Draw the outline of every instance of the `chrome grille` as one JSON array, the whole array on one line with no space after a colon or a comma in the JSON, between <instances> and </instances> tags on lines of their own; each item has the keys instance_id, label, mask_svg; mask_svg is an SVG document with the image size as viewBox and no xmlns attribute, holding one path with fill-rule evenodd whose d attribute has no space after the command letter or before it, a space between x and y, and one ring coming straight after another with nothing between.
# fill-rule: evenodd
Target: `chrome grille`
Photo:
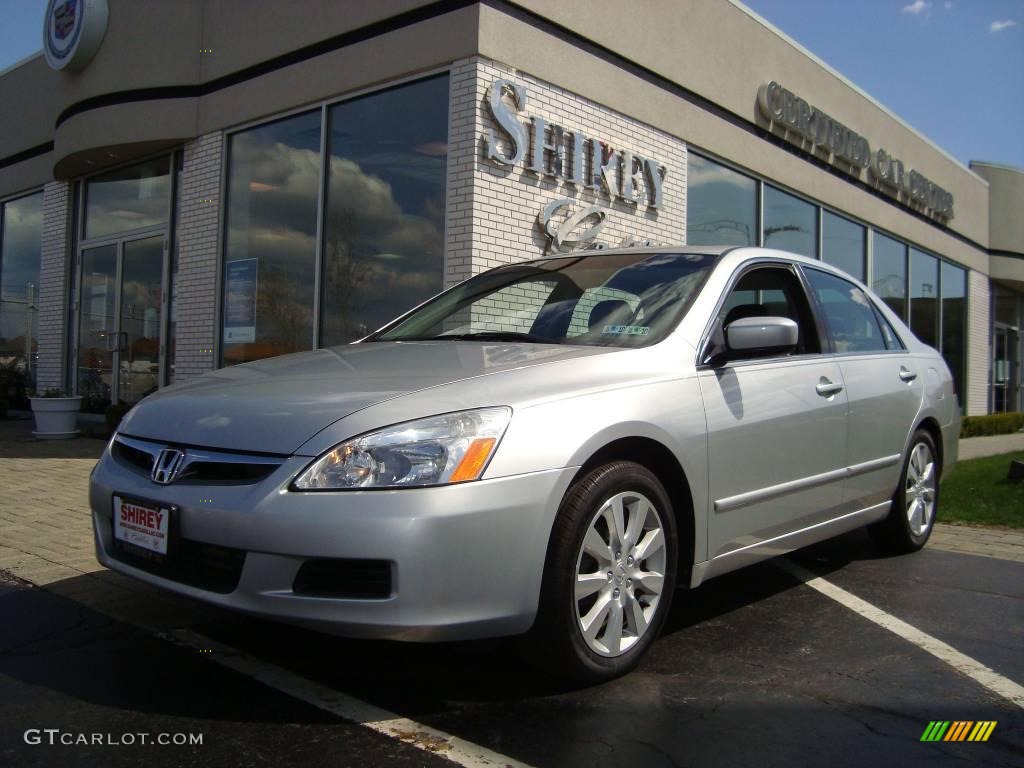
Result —
<instances>
[{"instance_id":1,"label":"chrome grille","mask_svg":"<svg viewBox=\"0 0 1024 768\"><path fill-rule=\"evenodd\" d=\"M216 485L236 485L253 484L263 479L284 463L286 456L245 454L194 447L174 445L185 454L173 482L175 484ZM153 467L160 453L167 445L117 434L111 446L112 456L123 466L150 479Z\"/></svg>"}]
</instances>

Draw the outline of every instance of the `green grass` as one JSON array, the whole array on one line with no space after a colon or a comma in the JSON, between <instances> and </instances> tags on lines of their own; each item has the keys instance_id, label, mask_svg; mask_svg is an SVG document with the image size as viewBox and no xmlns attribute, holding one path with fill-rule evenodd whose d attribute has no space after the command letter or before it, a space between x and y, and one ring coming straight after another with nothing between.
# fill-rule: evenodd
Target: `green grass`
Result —
<instances>
[{"instance_id":1,"label":"green grass","mask_svg":"<svg viewBox=\"0 0 1024 768\"><path fill-rule=\"evenodd\" d=\"M1014 452L1000 455L958 462L941 486L938 520L942 522L1024 528L1024 482L1012 483L1006 479L1010 462L1014 459L1024 460L1024 452Z\"/></svg>"}]
</instances>

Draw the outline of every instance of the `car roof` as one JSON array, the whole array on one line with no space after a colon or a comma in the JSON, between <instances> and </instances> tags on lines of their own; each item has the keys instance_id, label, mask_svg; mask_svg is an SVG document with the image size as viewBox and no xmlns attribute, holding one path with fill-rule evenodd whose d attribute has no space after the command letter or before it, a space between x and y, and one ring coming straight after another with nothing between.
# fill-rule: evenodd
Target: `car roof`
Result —
<instances>
[{"instance_id":1,"label":"car roof","mask_svg":"<svg viewBox=\"0 0 1024 768\"><path fill-rule=\"evenodd\" d=\"M550 254L542 257L500 266L494 269L548 261L558 258L585 258L593 256L621 255L686 254L716 256L715 269L721 268L732 270L753 259L766 260L776 259L813 267L853 282L877 298L873 291L861 280L821 260L782 250L760 246L716 245L706 245L694 246L679 244L680 245L634 246L620 248L592 249Z\"/></svg>"},{"instance_id":2,"label":"car roof","mask_svg":"<svg viewBox=\"0 0 1024 768\"><path fill-rule=\"evenodd\" d=\"M759 246L717 245L706 245L694 246L679 244L680 245L634 246L619 248L589 249L560 253L554 253L521 262L513 262L508 266L547 261L558 258L582 258L612 255L693 254L715 256L720 258L730 256L729 262L734 266L753 258L775 258L817 267L840 276L850 279L850 275L818 259L808 257L782 250ZM852 279L863 285L860 280Z\"/></svg>"},{"instance_id":3,"label":"car roof","mask_svg":"<svg viewBox=\"0 0 1024 768\"><path fill-rule=\"evenodd\" d=\"M559 258L574 258L610 255L645 254L694 254L720 256L738 247L733 245L703 246L692 246L680 244L681 245L655 246L634 246L617 248L585 249L567 252L560 252L548 254L528 261L541 261Z\"/></svg>"}]
</instances>

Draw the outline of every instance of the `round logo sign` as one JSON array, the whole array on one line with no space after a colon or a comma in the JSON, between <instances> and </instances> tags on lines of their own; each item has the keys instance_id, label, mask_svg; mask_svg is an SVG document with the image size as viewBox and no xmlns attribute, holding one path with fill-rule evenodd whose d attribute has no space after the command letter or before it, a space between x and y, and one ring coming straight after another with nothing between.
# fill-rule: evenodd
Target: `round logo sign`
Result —
<instances>
[{"instance_id":1,"label":"round logo sign","mask_svg":"<svg viewBox=\"0 0 1024 768\"><path fill-rule=\"evenodd\" d=\"M44 54L50 67L58 70L77 71L83 68L95 55L105 35L109 13L107 0L49 0L44 20L43 41Z\"/></svg>"}]
</instances>

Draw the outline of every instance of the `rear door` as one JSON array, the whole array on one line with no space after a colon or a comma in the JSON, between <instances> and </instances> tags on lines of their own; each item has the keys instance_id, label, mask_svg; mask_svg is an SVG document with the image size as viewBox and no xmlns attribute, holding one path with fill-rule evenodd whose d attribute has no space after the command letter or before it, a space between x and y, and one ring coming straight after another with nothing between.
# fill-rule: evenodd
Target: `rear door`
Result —
<instances>
[{"instance_id":1,"label":"rear door","mask_svg":"<svg viewBox=\"0 0 1024 768\"><path fill-rule=\"evenodd\" d=\"M724 327L738 317L786 316L798 322L800 342L793 354L733 359L717 367L700 366L698 376L707 418L709 454L709 490L712 507L709 522L709 555L739 564L776 553L769 540L831 518L843 500L843 471L846 449L847 401L838 364L822 352L820 333L798 274L793 266L770 264L746 269L726 295L717 317Z\"/></svg>"},{"instance_id":2,"label":"rear door","mask_svg":"<svg viewBox=\"0 0 1024 768\"><path fill-rule=\"evenodd\" d=\"M857 510L887 502L894 493L899 476L904 448L922 402L923 380L918 362L909 354L896 334L862 289L837 275L806 266L804 271L819 312L824 318L828 336L840 367L849 402L846 460L848 471L845 499Z\"/></svg>"}]
</instances>

